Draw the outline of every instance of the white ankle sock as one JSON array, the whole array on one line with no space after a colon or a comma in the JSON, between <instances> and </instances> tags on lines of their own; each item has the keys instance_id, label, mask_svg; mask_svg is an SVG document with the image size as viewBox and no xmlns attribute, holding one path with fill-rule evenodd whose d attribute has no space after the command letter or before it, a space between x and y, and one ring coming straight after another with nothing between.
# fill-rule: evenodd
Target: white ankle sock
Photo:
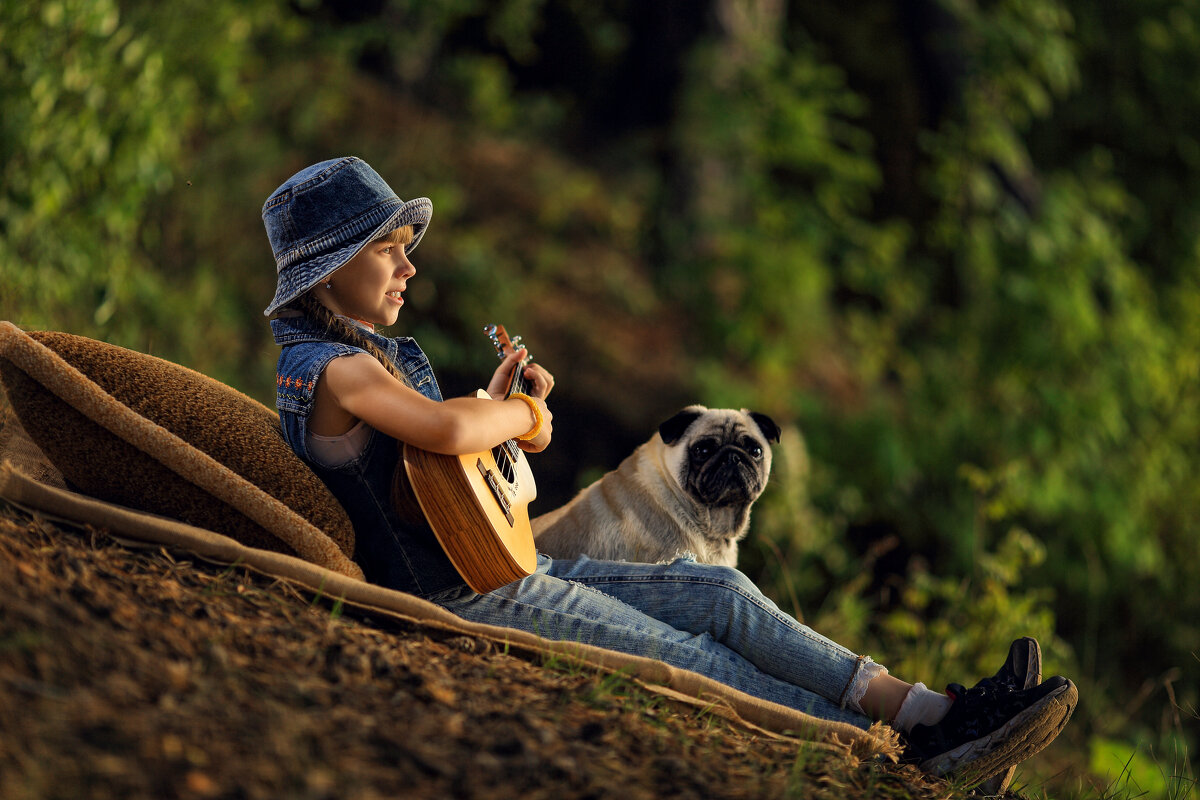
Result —
<instances>
[{"instance_id":1,"label":"white ankle sock","mask_svg":"<svg viewBox=\"0 0 1200 800\"><path fill-rule=\"evenodd\" d=\"M904 732L909 732L917 724L931 725L940 721L945 715L953 702L949 696L930 690L922 683L916 683L906 696L891 726Z\"/></svg>"}]
</instances>

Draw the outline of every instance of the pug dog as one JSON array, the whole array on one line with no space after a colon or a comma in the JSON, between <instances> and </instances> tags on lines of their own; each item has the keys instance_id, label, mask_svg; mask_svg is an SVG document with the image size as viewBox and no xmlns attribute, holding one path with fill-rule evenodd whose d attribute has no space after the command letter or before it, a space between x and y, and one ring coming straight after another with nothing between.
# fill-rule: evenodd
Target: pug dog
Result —
<instances>
[{"instance_id":1,"label":"pug dog","mask_svg":"<svg viewBox=\"0 0 1200 800\"><path fill-rule=\"evenodd\" d=\"M748 532L751 506L766 487L772 461L771 443L779 441L780 429L768 415L743 409L711 409L693 404L662 423L653 437L640 446L615 469L584 489L565 505L532 520L537 549L555 558L574 558L582 554L598 559L656 563L670 560L691 552L699 562L736 567L738 543Z\"/></svg>"}]
</instances>

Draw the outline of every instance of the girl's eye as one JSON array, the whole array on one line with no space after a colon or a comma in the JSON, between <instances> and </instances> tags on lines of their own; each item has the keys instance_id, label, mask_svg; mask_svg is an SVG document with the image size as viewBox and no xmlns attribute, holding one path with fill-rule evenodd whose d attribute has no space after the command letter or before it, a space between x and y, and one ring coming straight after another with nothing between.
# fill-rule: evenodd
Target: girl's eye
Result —
<instances>
[{"instance_id":1,"label":"girl's eye","mask_svg":"<svg viewBox=\"0 0 1200 800\"><path fill-rule=\"evenodd\" d=\"M393 249L394 249L394 245L388 245L381 251L386 255L390 255Z\"/></svg>"}]
</instances>

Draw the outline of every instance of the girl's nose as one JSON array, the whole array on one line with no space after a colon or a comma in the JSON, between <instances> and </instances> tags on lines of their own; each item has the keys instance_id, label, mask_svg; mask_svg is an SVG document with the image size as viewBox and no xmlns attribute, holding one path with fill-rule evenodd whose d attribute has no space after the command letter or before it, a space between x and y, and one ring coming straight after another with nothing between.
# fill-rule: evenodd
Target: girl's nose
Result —
<instances>
[{"instance_id":1,"label":"girl's nose","mask_svg":"<svg viewBox=\"0 0 1200 800\"><path fill-rule=\"evenodd\" d=\"M408 259L406 255L401 254L400 259L397 265L396 272L397 276L401 277L414 275L417 271L415 266Z\"/></svg>"}]
</instances>

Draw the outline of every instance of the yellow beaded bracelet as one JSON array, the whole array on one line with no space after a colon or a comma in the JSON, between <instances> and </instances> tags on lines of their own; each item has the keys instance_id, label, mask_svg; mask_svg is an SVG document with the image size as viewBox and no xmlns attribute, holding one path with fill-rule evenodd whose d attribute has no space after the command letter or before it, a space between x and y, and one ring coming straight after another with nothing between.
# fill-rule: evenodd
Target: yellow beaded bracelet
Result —
<instances>
[{"instance_id":1,"label":"yellow beaded bracelet","mask_svg":"<svg viewBox=\"0 0 1200 800\"><path fill-rule=\"evenodd\" d=\"M513 393L508 398L516 398L525 402L529 407L534 417L535 421L533 426L526 434L515 437L517 440L526 441L534 439L541 431L544 421L542 413L536 401L531 397L522 393Z\"/></svg>"}]
</instances>

